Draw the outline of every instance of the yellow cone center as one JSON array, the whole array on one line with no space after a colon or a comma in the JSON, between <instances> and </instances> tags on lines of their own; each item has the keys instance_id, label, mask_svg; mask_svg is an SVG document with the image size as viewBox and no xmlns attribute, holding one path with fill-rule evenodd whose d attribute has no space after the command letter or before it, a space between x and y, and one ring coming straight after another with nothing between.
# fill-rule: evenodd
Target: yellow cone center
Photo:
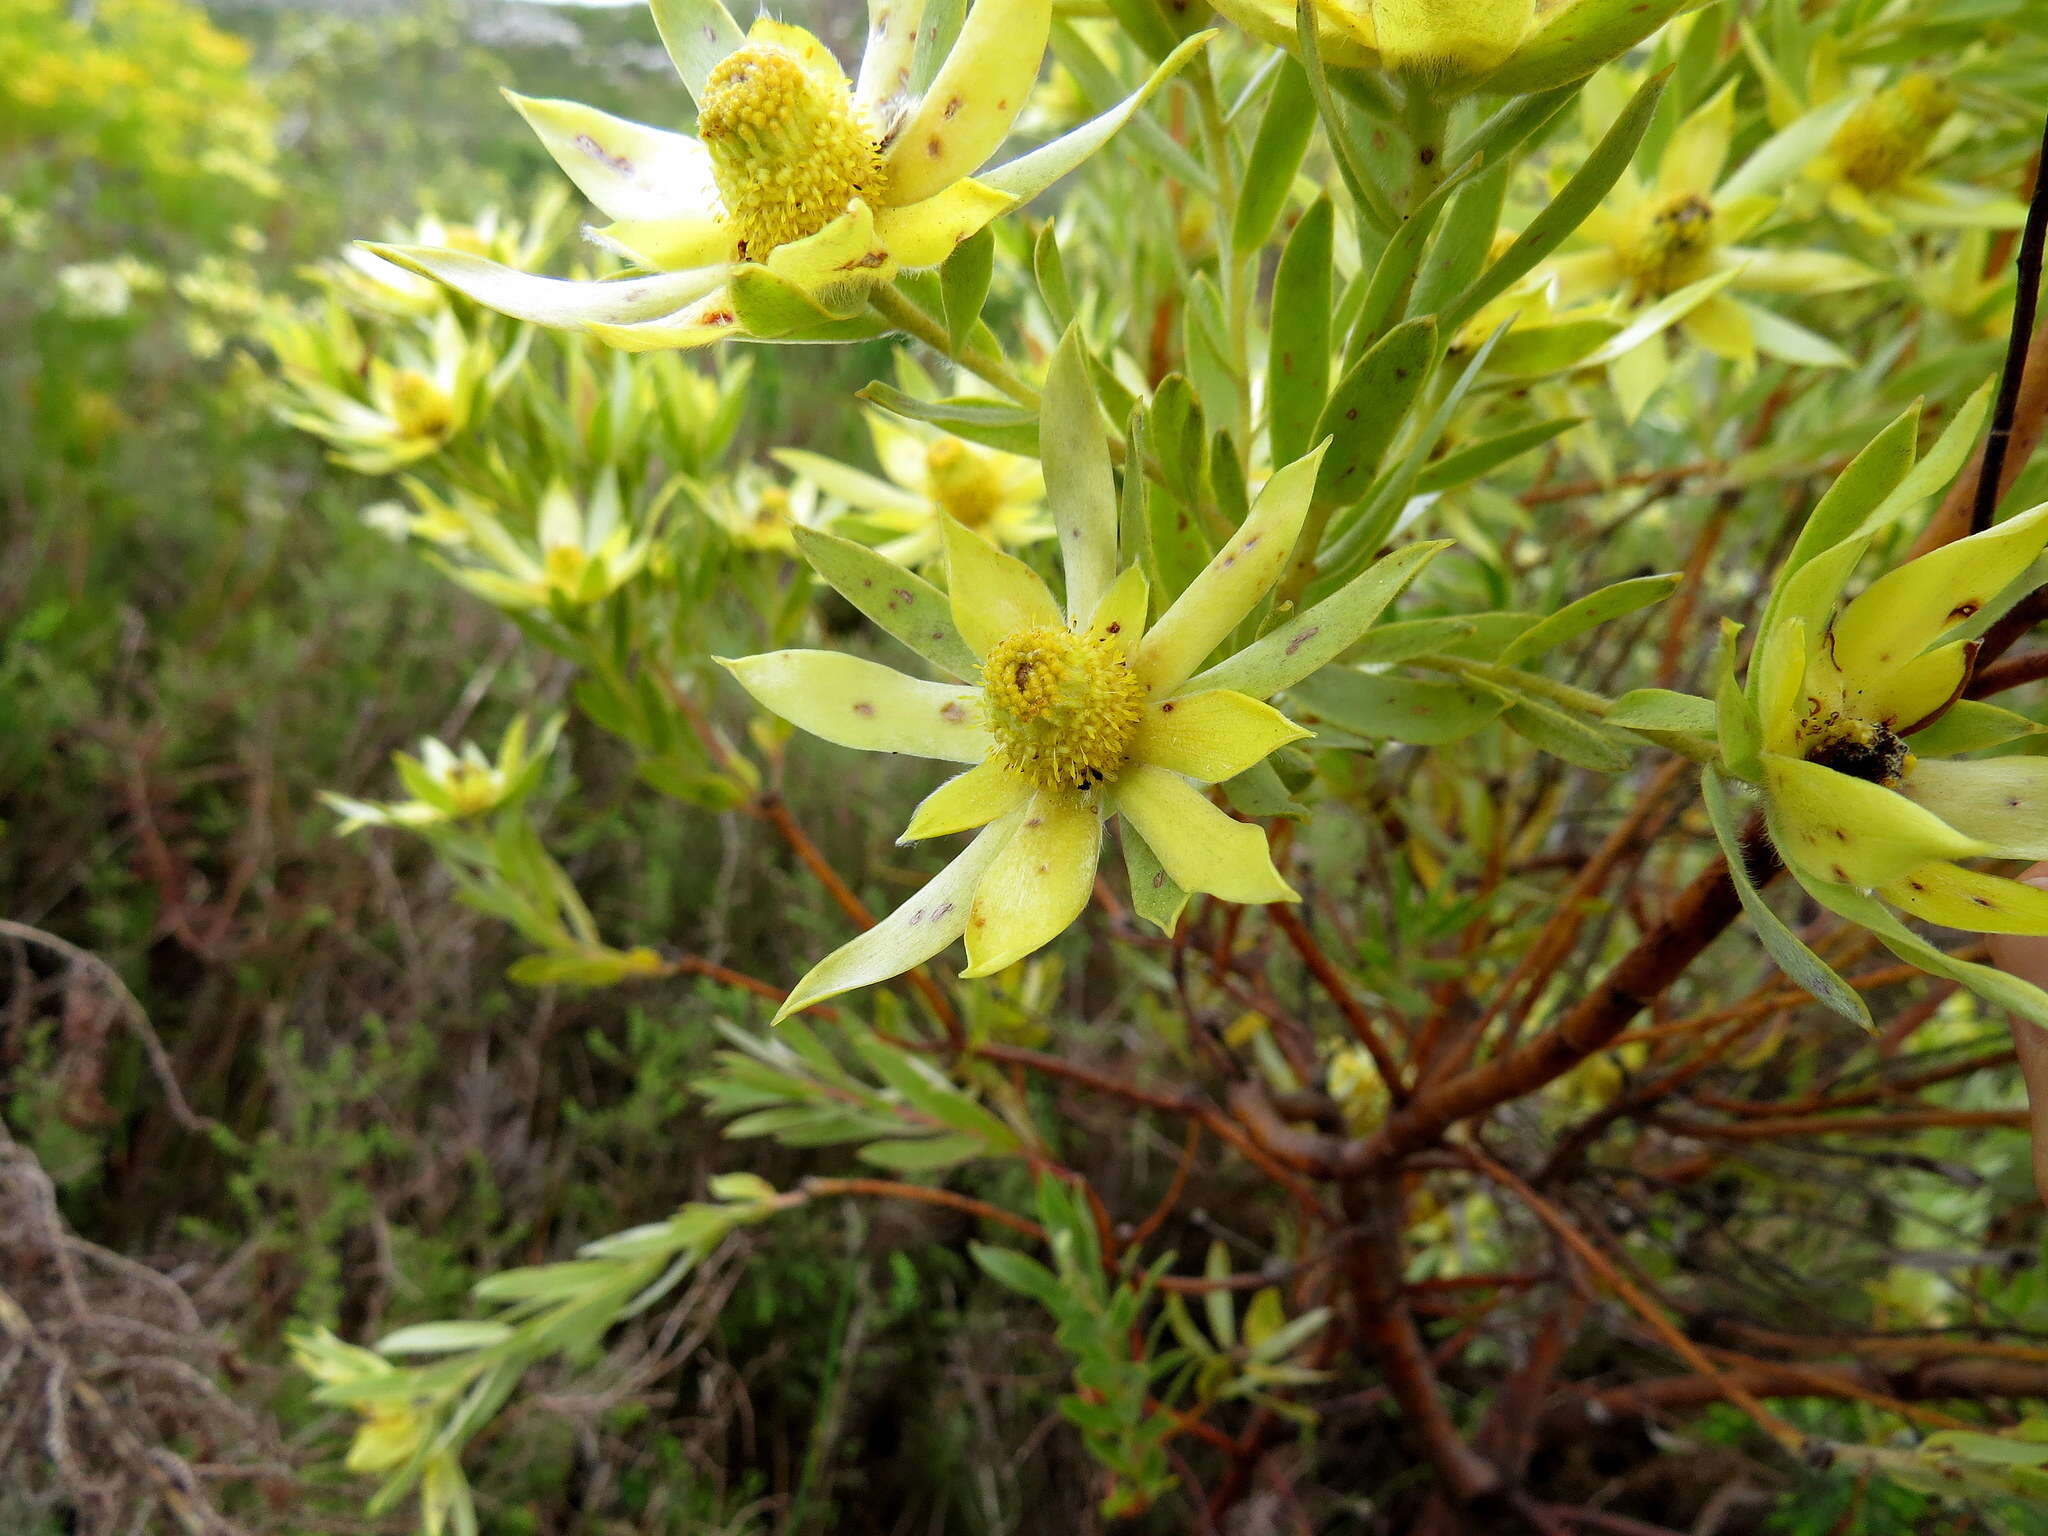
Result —
<instances>
[{"instance_id":1,"label":"yellow cone center","mask_svg":"<svg viewBox=\"0 0 2048 1536\"><path fill-rule=\"evenodd\" d=\"M984 663L984 699L987 724L1007 765L1041 788L1082 790L1119 776L1139 720L1144 688L1114 644L1050 627L1032 627L1012 633L990 651Z\"/></svg>"},{"instance_id":2,"label":"yellow cone center","mask_svg":"<svg viewBox=\"0 0 2048 1536\"><path fill-rule=\"evenodd\" d=\"M776 247L815 234L847 209L855 196L876 190L881 178L881 159L872 133L855 108L845 86L812 73L794 54L775 44L749 43L724 59L712 71L701 103L698 130L710 157L714 180L736 235L735 258L761 260Z\"/></svg>"},{"instance_id":3,"label":"yellow cone center","mask_svg":"<svg viewBox=\"0 0 2048 1536\"><path fill-rule=\"evenodd\" d=\"M1864 192L1882 192L1896 186L1923 163L1933 136L1957 108L1954 92L1946 83L1926 74L1913 74L1862 104L1845 120L1829 146L1845 180Z\"/></svg>"},{"instance_id":4,"label":"yellow cone center","mask_svg":"<svg viewBox=\"0 0 2048 1536\"><path fill-rule=\"evenodd\" d=\"M1003 502L1002 482L989 458L956 439L946 438L934 442L926 451L927 492L940 507L967 527L978 529L987 523Z\"/></svg>"},{"instance_id":5,"label":"yellow cone center","mask_svg":"<svg viewBox=\"0 0 2048 1536\"><path fill-rule=\"evenodd\" d=\"M1645 205L1616 246L1616 258L1642 296L1662 297L1704 276L1716 242L1713 207L1703 196L1688 194L1657 204Z\"/></svg>"}]
</instances>

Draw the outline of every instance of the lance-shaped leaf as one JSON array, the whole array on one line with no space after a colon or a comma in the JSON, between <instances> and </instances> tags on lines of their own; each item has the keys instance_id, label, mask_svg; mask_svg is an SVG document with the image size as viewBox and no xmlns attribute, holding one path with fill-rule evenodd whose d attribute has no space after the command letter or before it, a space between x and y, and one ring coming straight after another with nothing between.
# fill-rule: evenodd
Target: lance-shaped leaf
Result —
<instances>
[{"instance_id":1,"label":"lance-shaped leaf","mask_svg":"<svg viewBox=\"0 0 2048 1536\"><path fill-rule=\"evenodd\" d=\"M948 597L929 582L864 545L818 529L796 528L793 535L799 551L816 572L869 619L920 656L959 679L972 680L979 676L980 664L955 627Z\"/></svg>"},{"instance_id":2,"label":"lance-shaped leaf","mask_svg":"<svg viewBox=\"0 0 2048 1536\"><path fill-rule=\"evenodd\" d=\"M692 100L700 103L710 74L719 62L745 44L745 35L719 0L649 0L653 16L664 45Z\"/></svg>"},{"instance_id":3,"label":"lance-shaped leaf","mask_svg":"<svg viewBox=\"0 0 2048 1536\"><path fill-rule=\"evenodd\" d=\"M1021 809L982 831L945 869L895 912L819 962L801 979L777 1013L775 1023L831 996L886 981L930 960L964 933L974 888L1022 821Z\"/></svg>"},{"instance_id":4,"label":"lance-shaped leaf","mask_svg":"<svg viewBox=\"0 0 2048 1536\"><path fill-rule=\"evenodd\" d=\"M1257 698L1268 698L1311 676L1358 641L1390 604L1437 554L1451 545L1449 540L1414 544L1390 553L1330 596L1191 680L1187 690L1228 689Z\"/></svg>"},{"instance_id":5,"label":"lance-shaped leaf","mask_svg":"<svg viewBox=\"0 0 2048 1536\"><path fill-rule=\"evenodd\" d=\"M1326 399L1330 367L1334 208L1326 196L1313 203L1299 220L1284 247L1275 273L1271 309L1267 380L1268 444L1273 463L1290 462L1306 451Z\"/></svg>"},{"instance_id":6,"label":"lance-shaped leaf","mask_svg":"<svg viewBox=\"0 0 2048 1536\"><path fill-rule=\"evenodd\" d=\"M1522 633L1499 658L1502 665L1517 665L1605 623L1665 599L1683 579L1678 572L1632 578L1605 587L1576 600Z\"/></svg>"},{"instance_id":7,"label":"lance-shaped leaf","mask_svg":"<svg viewBox=\"0 0 2048 1536\"><path fill-rule=\"evenodd\" d=\"M2048 1027L2048 993L2002 969L1957 959L1914 934L1878 901L1848 886L1817 880L1805 871L1795 870L1803 887L1823 905L1871 932L1900 958L1930 974L1954 980L1993 1005L2005 1009L2036 1026Z\"/></svg>"},{"instance_id":8,"label":"lance-shaped leaf","mask_svg":"<svg viewBox=\"0 0 2048 1536\"><path fill-rule=\"evenodd\" d=\"M1043 394L1039 436L1047 499L1059 537L1066 579L1066 603L1069 620L1076 623L1092 613L1116 574L1118 506L1106 435L1089 374L1085 344L1076 327L1067 329L1048 370Z\"/></svg>"},{"instance_id":9,"label":"lance-shaped leaf","mask_svg":"<svg viewBox=\"0 0 2048 1536\"><path fill-rule=\"evenodd\" d=\"M1798 938L1765 901L1748 874L1739 825L1725 779L1710 767L1702 774L1702 790L1710 820L1724 856L1730 879L1760 941L1781 970L1825 1006L1868 1029L1873 1023L1864 999Z\"/></svg>"},{"instance_id":10,"label":"lance-shaped leaf","mask_svg":"<svg viewBox=\"0 0 2048 1536\"><path fill-rule=\"evenodd\" d=\"M1434 317L1424 317L1398 325L1364 354L1335 387L1319 419L1314 437L1331 439L1314 495L1320 505L1342 505L1362 495L1428 379L1436 346L1437 328Z\"/></svg>"}]
</instances>

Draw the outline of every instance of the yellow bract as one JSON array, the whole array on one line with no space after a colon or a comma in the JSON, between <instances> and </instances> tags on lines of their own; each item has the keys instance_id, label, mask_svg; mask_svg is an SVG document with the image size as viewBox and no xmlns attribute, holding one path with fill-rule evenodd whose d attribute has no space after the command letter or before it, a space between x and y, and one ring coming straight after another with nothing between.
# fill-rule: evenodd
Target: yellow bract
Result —
<instances>
[{"instance_id":1,"label":"yellow bract","mask_svg":"<svg viewBox=\"0 0 2048 1536\"><path fill-rule=\"evenodd\" d=\"M1985 932L2048 933L2048 897L2016 881L1961 867L1955 860L1984 856L2037 858L2048 850L2048 762L2026 757L1960 763L1913 751L1913 739L1950 709L1966 683L1975 642L1951 638L2025 571L2048 543L2048 505L1927 554L1879 578L1857 598L1829 614L1864 544L1852 538L1811 558L1781 589L1778 614L1760 640L1752 666L1751 698L1760 712L1764 747L1761 762L1767 824L1786 865L1805 880L1875 892L1890 904L1929 921Z\"/></svg>"},{"instance_id":2,"label":"yellow bract","mask_svg":"<svg viewBox=\"0 0 2048 1536\"><path fill-rule=\"evenodd\" d=\"M1087 611L1069 616L1033 570L949 517L944 523L949 624L919 627L942 655L972 654L973 664L950 662L963 687L915 679L863 660L827 652L778 652L724 663L756 700L799 727L840 745L972 764L928 796L913 817L905 840L980 829L975 839L917 898L813 967L787 998L782 1014L918 966L964 935L971 977L993 973L1039 949L1079 917L1093 888L1105 822L1121 816L1127 841L1141 841L1160 889L1170 884L1178 899L1152 908L1175 916L1189 891L1246 903L1294 900L1259 827L1234 820L1196 786L1234 778L1306 732L1260 700L1189 677L1268 592L1285 569L1315 483L1321 450L1271 478L1236 535L1150 628L1148 584L1135 567L1108 581ZM1054 460L1047 474L1078 499L1107 504L1113 495L1105 452L1065 440L1064 423L1093 422L1061 394L1086 379L1078 368L1056 368L1041 436ZM1067 553L1070 596L1076 570L1114 570L1114 520L1091 520ZM901 599L911 603L920 582L905 571ZM1074 475L1075 464L1093 465L1105 483ZM1277 670L1268 692L1301 674Z\"/></svg>"}]
</instances>

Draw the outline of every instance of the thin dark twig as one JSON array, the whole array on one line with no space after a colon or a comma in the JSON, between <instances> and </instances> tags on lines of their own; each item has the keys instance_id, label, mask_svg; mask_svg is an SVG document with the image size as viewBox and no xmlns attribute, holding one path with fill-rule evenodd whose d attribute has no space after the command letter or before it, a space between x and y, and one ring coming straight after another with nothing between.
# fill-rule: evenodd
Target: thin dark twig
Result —
<instances>
[{"instance_id":1,"label":"thin dark twig","mask_svg":"<svg viewBox=\"0 0 2048 1536\"><path fill-rule=\"evenodd\" d=\"M2044 171L2037 173L2025 225L2016 256L2016 291L2008 348L1971 514L1971 533L1980 532L1992 526L2001 491L2005 459L2014 431L2029 342L2032 336L2041 284L2044 245L2048 245L2048 123L2044 123L2041 158Z\"/></svg>"}]
</instances>

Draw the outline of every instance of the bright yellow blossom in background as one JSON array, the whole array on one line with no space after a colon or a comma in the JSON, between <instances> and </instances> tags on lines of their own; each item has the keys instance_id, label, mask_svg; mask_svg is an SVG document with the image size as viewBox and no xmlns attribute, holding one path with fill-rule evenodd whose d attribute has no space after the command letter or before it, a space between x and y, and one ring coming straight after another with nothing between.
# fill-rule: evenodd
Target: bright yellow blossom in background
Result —
<instances>
[{"instance_id":1,"label":"bright yellow blossom in background","mask_svg":"<svg viewBox=\"0 0 2048 1536\"><path fill-rule=\"evenodd\" d=\"M693 497L707 518L738 548L756 554L796 555L795 532L801 528L821 528L834 518L840 510L825 501L817 485L800 480L790 486L779 483L757 465L749 464L693 492Z\"/></svg>"},{"instance_id":2,"label":"bright yellow blossom in background","mask_svg":"<svg viewBox=\"0 0 2048 1536\"><path fill-rule=\"evenodd\" d=\"M656 25L699 111L695 137L626 121L572 102L511 97L561 167L609 220L590 237L649 276L581 283L532 275L467 252L416 245L369 248L518 319L589 332L631 350L700 346L728 337L835 339L860 317L875 289L901 270L934 267L994 218L1036 194L1092 154L1197 45L1196 39L1161 66L1141 93L1062 139L984 177L972 175L1004 140L1029 97L1050 35L1052 0L975 0L947 57L920 90L914 88L917 9L875 5L857 79L850 80L825 46L804 29L762 16L744 35L718 0L653 0Z\"/></svg>"},{"instance_id":3,"label":"bright yellow blossom in background","mask_svg":"<svg viewBox=\"0 0 2048 1536\"><path fill-rule=\"evenodd\" d=\"M1850 358L1835 344L1751 299L1750 295L1812 296L1846 291L1878 281L1880 273L1851 258L1823 249L1768 249L1743 243L1780 212L1786 183L1813 153L1805 135L1779 135L1730 174L1727 167L1735 123L1732 83L1691 113L1670 136L1648 185L1627 169L1606 201L1580 225L1572 250L1537 269L1556 284L1557 301L1565 307L1601 298L1624 314L1677 300L1676 331L1744 369L1761 354L1808 366L1845 366ZM1609 370L1626 413L1636 415L1669 373L1668 356L1662 347L1637 346L1614 359ZM1589 115L1597 122L1617 81L1607 76L1586 91Z\"/></svg>"},{"instance_id":4,"label":"bright yellow blossom in background","mask_svg":"<svg viewBox=\"0 0 2048 1536\"><path fill-rule=\"evenodd\" d=\"M1053 528L1043 506L1044 478L1037 461L967 442L930 425L868 411L865 416L884 479L810 451L778 449L774 456L804 480L836 498L870 527L895 536L878 546L885 558L916 568L938 558L943 551L943 524L949 518L1003 548L1025 545L1052 535Z\"/></svg>"}]
</instances>

